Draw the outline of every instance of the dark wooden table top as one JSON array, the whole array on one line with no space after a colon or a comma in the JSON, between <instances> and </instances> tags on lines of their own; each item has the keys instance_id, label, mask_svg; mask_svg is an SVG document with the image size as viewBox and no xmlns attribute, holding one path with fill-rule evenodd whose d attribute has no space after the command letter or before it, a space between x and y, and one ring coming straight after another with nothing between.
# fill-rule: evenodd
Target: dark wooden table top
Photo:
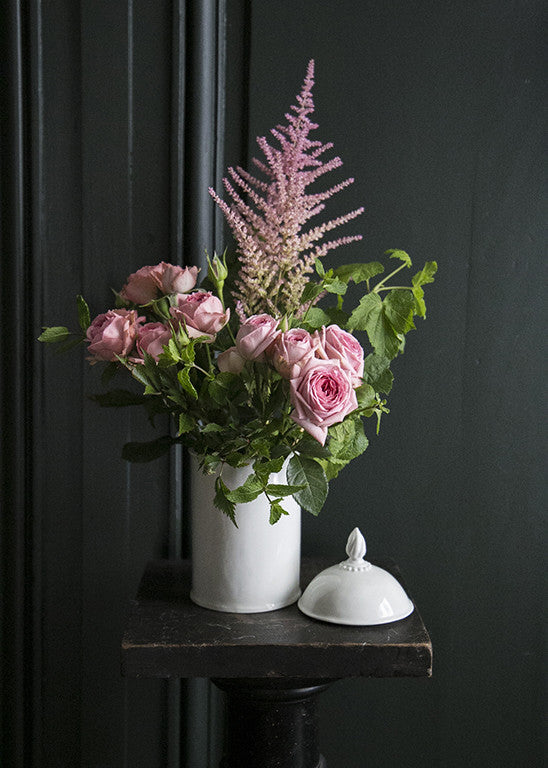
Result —
<instances>
[{"instance_id":1,"label":"dark wooden table top","mask_svg":"<svg viewBox=\"0 0 548 768\"><path fill-rule=\"evenodd\" d=\"M296 604L277 611L252 614L233 614L207 610L190 601L190 562L162 560L148 563L135 600L131 603L122 645L122 674L131 677L175 677L318 678L431 676L432 659L431 641L417 609L407 618L393 623L371 627L348 627L310 619L300 612ZM332 563L303 559L301 582L303 589L318 572ZM401 579L398 569L391 562L377 562L382 566Z\"/></svg>"}]
</instances>

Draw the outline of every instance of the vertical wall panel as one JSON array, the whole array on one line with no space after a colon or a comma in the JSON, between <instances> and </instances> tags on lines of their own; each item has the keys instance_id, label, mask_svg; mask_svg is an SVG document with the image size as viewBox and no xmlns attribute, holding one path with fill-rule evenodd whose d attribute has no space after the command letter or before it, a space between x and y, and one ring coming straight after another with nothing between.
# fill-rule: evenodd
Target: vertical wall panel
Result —
<instances>
[{"instance_id":1,"label":"vertical wall panel","mask_svg":"<svg viewBox=\"0 0 548 768\"><path fill-rule=\"evenodd\" d=\"M83 219L85 290L95 314L113 302L109 287L120 289L126 276L144 264L153 264L168 258L170 209L169 197L171 4L134 3L84 3L82 17L82 103L84 212ZM160 681L122 681L119 672L119 646L127 602L134 594L146 560L166 553L169 504L169 464L166 458L147 465L129 465L121 459L121 445L128 440L147 440L155 434L142 413L127 411L102 411L89 402L84 409L83 584L83 676L82 747L84 764L134 766L161 765L166 760L165 684ZM101 390L97 375L86 370L86 391Z\"/></svg>"}]
</instances>

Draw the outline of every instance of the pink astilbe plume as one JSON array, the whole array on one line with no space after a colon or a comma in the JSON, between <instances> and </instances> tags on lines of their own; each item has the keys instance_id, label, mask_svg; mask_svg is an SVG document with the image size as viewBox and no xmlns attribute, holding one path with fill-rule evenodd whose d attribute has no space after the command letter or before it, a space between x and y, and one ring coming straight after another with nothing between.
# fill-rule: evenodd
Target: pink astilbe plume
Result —
<instances>
[{"instance_id":1,"label":"pink astilbe plume","mask_svg":"<svg viewBox=\"0 0 548 768\"><path fill-rule=\"evenodd\" d=\"M360 215L364 211L362 207L329 221L303 230L308 221L325 209L325 201L352 183L354 179L350 178L324 191L307 194L306 189L320 177L342 165L341 159L336 157L324 162L320 157L334 145L309 139L309 133L318 126L309 119L315 108L312 96L314 63L311 59L301 93L297 97L298 106L291 107L292 112L286 114L287 125L280 125L270 131L280 147L273 146L263 137L258 137L257 142L265 157L264 162L253 157L254 164L265 177L265 182L239 167L228 169L229 178L223 179L225 189L231 199L230 206L210 187L210 193L223 212L237 242L240 267L234 296L239 314L248 316L265 312L277 316L290 312L298 313L301 309L300 298L309 273L314 270L314 261L336 247L361 239L361 235L352 235L330 240L324 238L328 232Z\"/></svg>"}]
</instances>

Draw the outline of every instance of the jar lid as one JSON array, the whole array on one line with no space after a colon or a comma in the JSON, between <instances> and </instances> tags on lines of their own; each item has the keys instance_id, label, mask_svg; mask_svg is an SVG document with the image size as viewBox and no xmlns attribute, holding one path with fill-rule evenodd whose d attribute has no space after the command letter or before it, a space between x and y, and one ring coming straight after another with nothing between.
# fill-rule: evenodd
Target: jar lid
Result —
<instances>
[{"instance_id":1,"label":"jar lid","mask_svg":"<svg viewBox=\"0 0 548 768\"><path fill-rule=\"evenodd\" d=\"M348 559L319 573L309 584L298 602L298 606L303 613L313 618L336 624L363 626L383 624L403 619L411 614L414 608L413 604L400 584L389 572L363 559L366 552L365 540L359 529L355 527L348 539L346 549Z\"/></svg>"}]
</instances>

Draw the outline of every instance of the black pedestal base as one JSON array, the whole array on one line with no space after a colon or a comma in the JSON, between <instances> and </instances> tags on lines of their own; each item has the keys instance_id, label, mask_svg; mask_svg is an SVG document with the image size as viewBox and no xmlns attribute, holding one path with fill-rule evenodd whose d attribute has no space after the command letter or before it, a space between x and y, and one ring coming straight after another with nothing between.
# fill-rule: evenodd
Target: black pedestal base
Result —
<instances>
[{"instance_id":1,"label":"black pedestal base","mask_svg":"<svg viewBox=\"0 0 548 768\"><path fill-rule=\"evenodd\" d=\"M277 678L271 680L263 678L255 679L230 678L212 680L226 695L226 728L223 757L220 768L326 768L325 759L319 754L318 733L317 696L331 684L332 680L305 680Z\"/></svg>"}]
</instances>

